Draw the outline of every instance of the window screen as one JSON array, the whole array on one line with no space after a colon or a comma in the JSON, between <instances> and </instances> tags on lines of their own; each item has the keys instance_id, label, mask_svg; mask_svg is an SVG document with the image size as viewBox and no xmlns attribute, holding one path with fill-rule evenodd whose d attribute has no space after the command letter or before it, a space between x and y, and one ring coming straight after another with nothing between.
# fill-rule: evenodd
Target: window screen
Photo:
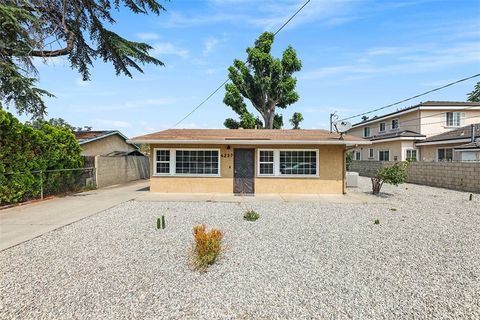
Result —
<instances>
[{"instance_id":1,"label":"window screen","mask_svg":"<svg viewBox=\"0 0 480 320\"><path fill-rule=\"evenodd\" d=\"M260 151L259 154L259 170L261 175L273 175L274 173L274 152L272 151Z\"/></svg>"},{"instance_id":2,"label":"window screen","mask_svg":"<svg viewBox=\"0 0 480 320\"><path fill-rule=\"evenodd\" d=\"M314 151L280 151L280 173L283 175L316 175L317 171L316 165L317 161L316 152Z\"/></svg>"},{"instance_id":3,"label":"window screen","mask_svg":"<svg viewBox=\"0 0 480 320\"><path fill-rule=\"evenodd\" d=\"M204 175L213 174L219 174L219 156L218 151L214 150L176 150L176 161L175 174L188 174L197 175L206 174Z\"/></svg>"},{"instance_id":4,"label":"window screen","mask_svg":"<svg viewBox=\"0 0 480 320\"><path fill-rule=\"evenodd\" d=\"M460 126L461 124L461 113L459 112L447 112L446 115L446 125L449 126Z\"/></svg>"},{"instance_id":5,"label":"window screen","mask_svg":"<svg viewBox=\"0 0 480 320\"><path fill-rule=\"evenodd\" d=\"M156 173L159 174L166 174L170 173L170 150L156 150L156 157L155 161L156 165Z\"/></svg>"},{"instance_id":6,"label":"window screen","mask_svg":"<svg viewBox=\"0 0 480 320\"><path fill-rule=\"evenodd\" d=\"M440 148L442 149L438 149L438 161L452 161L453 159L453 149L451 148Z\"/></svg>"},{"instance_id":7,"label":"window screen","mask_svg":"<svg viewBox=\"0 0 480 320\"><path fill-rule=\"evenodd\" d=\"M379 161L389 161L389 151L379 151Z\"/></svg>"}]
</instances>

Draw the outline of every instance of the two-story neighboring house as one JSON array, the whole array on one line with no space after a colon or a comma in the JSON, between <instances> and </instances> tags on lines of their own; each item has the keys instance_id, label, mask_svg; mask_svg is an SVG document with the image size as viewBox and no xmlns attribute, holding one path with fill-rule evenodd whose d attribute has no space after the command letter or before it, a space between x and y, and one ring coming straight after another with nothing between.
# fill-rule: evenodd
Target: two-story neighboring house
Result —
<instances>
[{"instance_id":1,"label":"two-story neighboring house","mask_svg":"<svg viewBox=\"0 0 480 320\"><path fill-rule=\"evenodd\" d=\"M464 102L432 101L428 101L410 107L362 121L353 125L348 134L372 140L372 145L357 148L353 150L354 160L404 161L408 159L420 161L427 161L450 160L442 158L440 149L445 148L443 145L423 147L421 142L428 138L434 136L469 125L480 122L480 103ZM451 160L461 159L453 154ZM450 144L449 148L455 148L456 144ZM458 142L459 146L466 142Z\"/></svg>"}]
</instances>

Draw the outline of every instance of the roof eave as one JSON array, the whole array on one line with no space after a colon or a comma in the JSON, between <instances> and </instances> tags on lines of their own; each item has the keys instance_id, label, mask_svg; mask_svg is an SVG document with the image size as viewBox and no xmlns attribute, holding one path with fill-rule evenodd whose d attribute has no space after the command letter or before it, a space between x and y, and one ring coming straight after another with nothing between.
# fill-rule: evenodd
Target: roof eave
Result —
<instances>
[{"instance_id":1,"label":"roof eave","mask_svg":"<svg viewBox=\"0 0 480 320\"><path fill-rule=\"evenodd\" d=\"M224 145L229 144L236 145L297 145L301 144L306 145L348 145L346 146L355 145L368 145L373 143L367 140L363 141L357 140L352 141L348 140L337 140L333 141L325 140L171 140L151 139L139 140L132 139L126 141L130 143L141 144L213 144Z\"/></svg>"}]
</instances>

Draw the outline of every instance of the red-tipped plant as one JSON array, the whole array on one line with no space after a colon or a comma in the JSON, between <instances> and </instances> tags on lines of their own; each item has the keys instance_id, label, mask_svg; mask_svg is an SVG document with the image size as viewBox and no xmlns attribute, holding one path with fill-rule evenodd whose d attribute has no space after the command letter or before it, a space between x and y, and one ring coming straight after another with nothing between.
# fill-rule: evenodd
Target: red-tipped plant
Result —
<instances>
[{"instance_id":1,"label":"red-tipped plant","mask_svg":"<svg viewBox=\"0 0 480 320\"><path fill-rule=\"evenodd\" d=\"M207 233L206 230L205 225L201 224L203 225L198 225L193 228L193 231L195 243L194 251L195 253L195 267L200 270L205 270L210 265L214 263L216 259L219 255L221 251L221 246L223 237L223 233L217 229L213 229Z\"/></svg>"}]
</instances>

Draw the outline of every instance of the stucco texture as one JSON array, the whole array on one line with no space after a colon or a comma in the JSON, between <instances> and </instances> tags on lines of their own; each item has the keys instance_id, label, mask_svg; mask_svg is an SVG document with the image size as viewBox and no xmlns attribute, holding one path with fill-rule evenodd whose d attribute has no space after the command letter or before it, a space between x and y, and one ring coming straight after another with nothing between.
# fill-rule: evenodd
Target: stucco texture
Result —
<instances>
[{"instance_id":1,"label":"stucco texture","mask_svg":"<svg viewBox=\"0 0 480 320\"><path fill-rule=\"evenodd\" d=\"M260 194L278 193L283 194L342 194L344 190L344 146L304 145L274 145L252 146L244 145L240 146L230 145L230 149L225 145L151 145L151 170L150 191L154 192L173 193L233 193L233 153L235 148L255 149L255 193ZM153 166L155 154L154 148L177 149L220 149L220 175L212 177L155 176ZM309 177L258 177L258 149L318 149L319 176Z\"/></svg>"}]
</instances>

